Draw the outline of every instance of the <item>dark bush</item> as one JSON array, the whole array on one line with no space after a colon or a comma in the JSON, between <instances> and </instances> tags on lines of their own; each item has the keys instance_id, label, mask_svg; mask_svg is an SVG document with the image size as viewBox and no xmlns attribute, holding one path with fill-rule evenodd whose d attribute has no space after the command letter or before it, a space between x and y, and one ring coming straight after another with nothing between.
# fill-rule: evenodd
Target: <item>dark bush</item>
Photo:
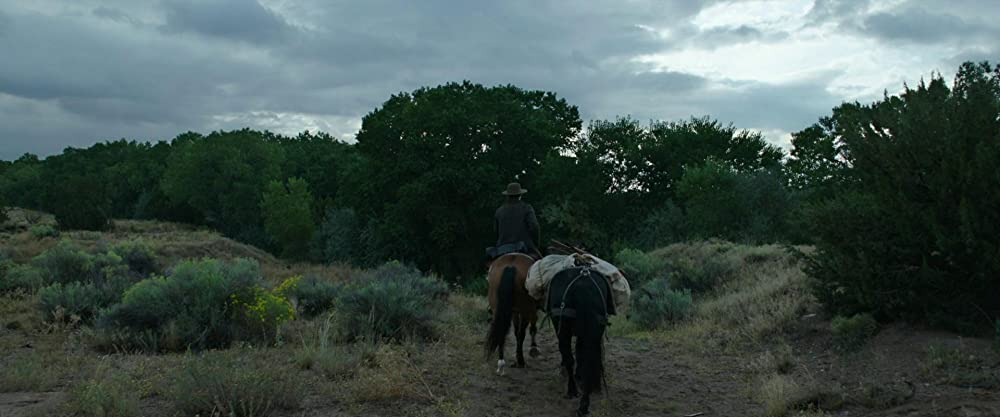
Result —
<instances>
[{"instance_id":1,"label":"dark bush","mask_svg":"<svg viewBox=\"0 0 1000 417\"><path fill-rule=\"evenodd\" d=\"M376 268L367 271L358 278L362 282L367 281L378 282L393 281L402 282L413 289L418 293L422 295L429 301L446 299L448 295L448 289L447 284L440 280L430 277L425 276L416 268L397 261L390 261Z\"/></svg>"},{"instance_id":2,"label":"dark bush","mask_svg":"<svg viewBox=\"0 0 1000 417\"><path fill-rule=\"evenodd\" d=\"M106 197L105 188L102 180L93 175L86 175L79 173L74 173L61 179L59 185L55 186L50 197L49 207L60 229L65 230L81 230L100 231L108 229L111 225L111 213L110 200Z\"/></svg>"},{"instance_id":3,"label":"dark bush","mask_svg":"<svg viewBox=\"0 0 1000 417\"><path fill-rule=\"evenodd\" d=\"M831 323L831 328L835 345L838 349L846 351L856 350L863 346L868 340L878 332L879 328L877 321L869 314L858 314L849 318L841 316L835 317Z\"/></svg>"},{"instance_id":4,"label":"dark bush","mask_svg":"<svg viewBox=\"0 0 1000 417\"><path fill-rule=\"evenodd\" d=\"M340 298L337 310L340 315L342 336L348 340L367 339L371 341L386 340L401 340L412 337L425 338L433 336L433 322L438 315L448 293L446 284L434 278L422 276L414 269L395 262L391 262L367 273L356 285L348 286Z\"/></svg>"},{"instance_id":5,"label":"dark bush","mask_svg":"<svg viewBox=\"0 0 1000 417\"><path fill-rule=\"evenodd\" d=\"M341 263L359 265L362 261L361 251L362 247L361 236L361 226L353 209L343 208L328 209L322 223L316 232L313 243L313 250L317 259L328 264Z\"/></svg>"},{"instance_id":6,"label":"dark bush","mask_svg":"<svg viewBox=\"0 0 1000 417\"><path fill-rule=\"evenodd\" d=\"M343 284L326 281L314 276L308 276L284 293L291 299L296 301L298 310L304 317L314 317L333 308L338 297L343 291Z\"/></svg>"},{"instance_id":7,"label":"dark bush","mask_svg":"<svg viewBox=\"0 0 1000 417\"><path fill-rule=\"evenodd\" d=\"M115 291L108 287L99 287L92 283L72 282L67 284L56 283L40 289L38 293L41 307L46 319L59 321L68 320L80 320L87 321L96 315L99 310L117 301L121 297L121 292Z\"/></svg>"},{"instance_id":8,"label":"dark bush","mask_svg":"<svg viewBox=\"0 0 1000 417\"><path fill-rule=\"evenodd\" d=\"M37 239L41 239L49 237L53 237L54 238L59 236L59 232L56 228L51 225L45 224L40 225L36 225L30 228L30 234Z\"/></svg>"},{"instance_id":9,"label":"dark bush","mask_svg":"<svg viewBox=\"0 0 1000 417\"><path fill-rule=\"evenodd\" d=\"M684 240L688 235L688 226L686 217L682 209L671 201L667 201L664 205L651 213L639 226L633 239L633 243L642 250L651 250Z\"/></svg>"},{"instance_id":10,"label":"dark bush","mask_svg":"<svg viewBox=\"0 0 1000 417\"><path fill-rule=\"evenodd\" d=\"M488 282L485 276L474 276L470 278L467 278L460 283L460 288L463 293L471 295L484 296L488 295Z\"/></svg>"},{"instance_id":11,"label":"dark bush","mask_svg":"<svg viewBox=\"0 0 1000 417\"><path fill-rule=\"evenodd\" d=\"M113 245L110 251L120 257L133 275L141 277L145 277L153 274L157 274L161 272L155 253L151 246L142 240L127 241Z\"/></svg>"},{"instance_id":12,"label":"dark bush","mask_svg":"<svg viewBox=\"0 0 1000 417\"><path fill-rule=\"evenodd\" d=\"M626 276L631 286L635 288L641 288L646 282L651 282L656 279L666 277L667 273L666 264L664 260L636 249L622 249L615 255L616 265Z\"/></svg>"},{"instance_id":13,"label":"dark bush","mask_svg":"<svg viewBox=\"0 0 1000 417\"><path fill-rule=\"evenodd\" d=\"M6 268L6 272L0 271L0 293L9 293L21 289L32 292L46 285L47 281L42 271L27 265L16 265L7 262L6 266L0 268Z\"/></svg>"},{"instance_id":14,"label":"dark bush","mask_svg":"<svg viewBox=\"0 0 1000 417\"><path fill-rule=\"evenodd\" d=\"M260 328L278 324L288 319L290 307L286 300L262 289L263 280L257 262L240 258L230 263L207 259L184 262L176 266L168 277L155 277L141 281L130 288L119 303L102 313L98 320L98 327L110 342L120 346L152 351L173 351L227 347L237 337L256 337L273 333L268 329Z\"/></svg>"},{"instance_id":15,"label":"dark bush","mask_svg":"<svg viewBox=\"0 0 1000 417\"><path fill-rule=\"evenodd\" d=\"M686 289L680 290L672 289L666 279L660 278L648 282L632 295L629 319L640 327L646 329L652 329L663 328L686 318L691 314L692 300L691 291Z\"/></svg>"},{"instance_id":16,"label":"dark bush","mask_svg":"<svg viewBox=\"0 0 1000 417\"><path fill-rule=\"evenodd\" d=\"M1000 176L996 176L1000 152L1000 71L983 64L966 63L960 69L951 88L940 77L870 105L848 103L834 109L826 136L833 139L838 155L847 158L844 184L834 198L814 204L807 212L817 250L808 262L808 272L814 279L816 297L833 313L847 316L868 311L880 320L902 320L923 322L939 327L980 334L986 330L982 316L1000 317L1000 257L995 256L1000 245Z\"/></svg>"},{"instance_id":17,"label":"dark bush","mask_svg":"<svg viewBox=\"0 0 1000 417\"><path fill-rule=\"evenodd\" d=\"M673 289L687 289L695 293L703 293L711 291L733 276L736 272L727 257L708 257L698 260L682 258L670 261L666 267Z\"/></svg>"},{"instance_id":18,"label":"dark bush","mask_svg":"<svg viewBox=\"0 0 1000 417\"><path fill-rule=\"evenodd\" d=\"M67 283L79 281L86 282L95 280L96 269L95 260L93 256L81 250L75 245L67 241L62 241L56 246L36 257L31 261L32 265L42 271L46 283Z\"/></svg>"}]
</instances>

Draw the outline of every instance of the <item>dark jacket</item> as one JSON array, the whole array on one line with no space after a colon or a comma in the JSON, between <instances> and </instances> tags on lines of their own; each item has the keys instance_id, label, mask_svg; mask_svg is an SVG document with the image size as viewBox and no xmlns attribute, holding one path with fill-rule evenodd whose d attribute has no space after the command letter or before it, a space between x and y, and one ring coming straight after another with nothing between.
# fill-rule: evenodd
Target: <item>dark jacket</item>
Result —
<instances>
[{"instance_id":1,"label":"dark jacket","mask_svg":"<svg viewBox=\"0 0 1000 417\"><path fill-rule=\"evenodd\" d=\"M511 202L507 202L496 210L495 217L495 225L497 233L497 247L506 244L524 242L532 251L537 252L540 242L540 227L533 208L530 204L518 200Z\"/></svg>"}]
</instances>

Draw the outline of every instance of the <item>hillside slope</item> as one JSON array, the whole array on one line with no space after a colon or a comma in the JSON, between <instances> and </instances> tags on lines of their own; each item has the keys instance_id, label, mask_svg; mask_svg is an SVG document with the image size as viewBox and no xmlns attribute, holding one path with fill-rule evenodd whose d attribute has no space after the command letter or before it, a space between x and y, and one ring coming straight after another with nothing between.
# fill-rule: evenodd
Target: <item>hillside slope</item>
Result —
<instances>
[{"instance_id":1,"label":"hillside slope","mask_svg":"<svg viewBox=\"0 0 1000 417\"><path fill-rule=\"evenodd\" d=\"M608 394L594 401L594 416L745 416L1000 416L1000 355L991 349L990 342L900 325L887 326L853 350L839 350L829 321L809 294L807 280L796 257L780 246L748 246L711 241L672 245L646 254L658 268L653 275L684 272L711 282L711 287L696 293L690 318L660 330L643 330L623 317L614 318L607 343ZM91 346L92 330L87 326L47 322L39 312L37 294L0 295L0 416L95 415L102 401L120 400L128 415L181 416L179 393L185 388L176 371L192 372L215 363L239 363L225 372L243 373L255 383L238 393L259 400L286 402L294 405L270 408L267 414L281 416L424 416L568 416L576 403L560 398L565 388L550 324L539 323L540 358L529 358L526 369L512 369L503 377L496 376L490 361L484 360L481 347L486 328L486 306L482 295L450 294L435 321L436 337L429 341L408 340L398 344L347 343L330 338L340 312L293 320L282 329L274 346L237 345L228 349L192 354L143 354L136 352L98 352ZM20 264L65 240L92 250L139 238L150 243L165 267L187 258L255 258L271 283L292 275L316 276L320 280L349 280L361 271L315 265L289 265L260 250L190 226L150 222L120 221L107 233L69 232L56 237L36 235L28 225L16 225L0 235L0 250ZM48 220L28 213L34 223L43 224ZM210 391L211 384L194 388Z\"/></svg>"}]
</instances>

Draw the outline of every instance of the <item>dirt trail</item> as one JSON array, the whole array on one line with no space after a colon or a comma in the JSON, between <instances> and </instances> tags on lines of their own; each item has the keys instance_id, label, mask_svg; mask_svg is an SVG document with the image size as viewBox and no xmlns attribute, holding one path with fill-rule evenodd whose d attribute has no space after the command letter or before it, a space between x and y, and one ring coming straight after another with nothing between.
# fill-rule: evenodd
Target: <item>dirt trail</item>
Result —
<instances>
[{"instance_id":1,"label":"dirt trail","mask_svg":"<svg viewBox=\"0 0 1000 417\"><path fill-rule=\"evenodd\" d=\"M41 393L27 392L14 392L12 393L0 393L0 417L16 417L24 415L44 415L55 408L64 400L65 394L58 392L45 392Z\"/></svg>"},{"instance_id":2,"label":"dirt trail","mask_svg":"<svg viewBox=\"0 0 1000 417\"><path fill-rule=\"evenodd\" d=\"M702 412L709 416L758 415L760 406L750 401L744 393L746 385L739 372L732 373L708 370L694 362L693 358L677 355L657 342L617 337L607 340L608 393L593 398L592 412L596 416L680 416ZM537 358L528 358L528 367L524 369L508 369L506 376L496 376L490 364L467 370L465 394L468 401L466 416L497 416L544 417L572 415L579 401L562 399L566 389L565 380L559 373L560 358L551 328L546 327L540 332L538 342L543 353ZM733 358L720 357L710 361L715 369L740 369Z\"/></svg>"}]
</instances>

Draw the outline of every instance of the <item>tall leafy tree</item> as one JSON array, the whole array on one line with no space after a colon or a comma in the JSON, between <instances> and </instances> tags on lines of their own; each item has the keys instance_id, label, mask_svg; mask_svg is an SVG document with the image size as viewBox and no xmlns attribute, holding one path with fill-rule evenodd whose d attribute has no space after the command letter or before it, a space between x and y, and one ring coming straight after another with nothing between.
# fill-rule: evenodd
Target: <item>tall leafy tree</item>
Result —
<instances>
[{"instance_id":1,"label":"tall leafy tree","mask_svg":"<svg viewBox=\"0 0 1000 417\"><path fill-rule=\"evenodd\" d=\"M41 173L42 183L47 185L41 189L43 207L52 213L60 227L64 229L103 230L109 226L112 215L112 202L108 192L107 179L103 171L93 164L92 158L87 157L88 151L68 147L62 154L48 158L45 162Z\"/></svg>"},{"instance_id":2,"label":"tall leafy tree","mask_svg":"<svg viewBox=\"0 0 1000 417\"><path fill-rule=\"evenodd\" d=\"M1000 316L1000 262L996 255L1000 249L1000 150L1000 69L988 65L967 63L961 67L951 88L939 76L897 96L889 96L871 105L845 104L834 110L832 117L837 127L837 147L843 148L853 183L830 201L816 206L810 211L818 250L810 264L810 273L818 280L817 295L832 310L848 313L865 310L876 312L880 317L919 320L956 328L967 328L990 317Z\"/></svg>"},{"instance_id":3,"label":"tall leafy tree","mask_svg":"<svg viewBox=\"0 0 1000 417\"><path fill-rule=\"evenodd\" d=\"M258 203L268 183L280 177L284 153L273 134L245 129L240 131L216 132L204 137L197 135L184 135L175 141L161 184L164 193L174 204L185 204L199 211L204 222L221 230L228 235L256 244L267 245L269 241L264 231Z\"/></svg>"},{"instance_id":4,"label":"tall leafy tree","mask_svg":"<svg viewBox=\"0 0 1000 417\"><path fill-rule=\"evenodd\" d=\"M500 203L499 192L507 182L519 179L530 189L546 155L566 146L580 131L581 125L577 109L551 93L525 90L512 86L489 87L464 81L394 95L379 108L365 116L357 140L358 151L366 160L366 179L360 190L359 214L382 219L376 230L385 243L389 255L411 260L449 276L477 274L481 272L482 249L493 241L492 211Z\"/></svg>"},{"instance_id":5,"label":"tall leafy tree","mask_svg":"<svg viewBox=\"0 0 1000 417\"><path fill-rule=\"evenodd\" d=\"M26 154L9 164L0 177L0 193L10 205L26 208L39 209L42 205L42 195L46 186L42 181L42 168L43 164L36 155Z\"/></svg>"},{"instance_id":6,"label":"tall leafy tree","mask_svg":"<svg viewBox=\"0 0 1000 417\"><path fill-rule=\"evenodd\" d=\"M284 257L299 259L306 259L309 254L309 244L315 229L315 222L312 210L313 197L309 190L309 185L304 179L292 178L285 183L277 181L271 181L267 186L262 196L261 203L261 209L263 213L265 230L276 243L282 248Z\"/></svg>"}]
</instances>

